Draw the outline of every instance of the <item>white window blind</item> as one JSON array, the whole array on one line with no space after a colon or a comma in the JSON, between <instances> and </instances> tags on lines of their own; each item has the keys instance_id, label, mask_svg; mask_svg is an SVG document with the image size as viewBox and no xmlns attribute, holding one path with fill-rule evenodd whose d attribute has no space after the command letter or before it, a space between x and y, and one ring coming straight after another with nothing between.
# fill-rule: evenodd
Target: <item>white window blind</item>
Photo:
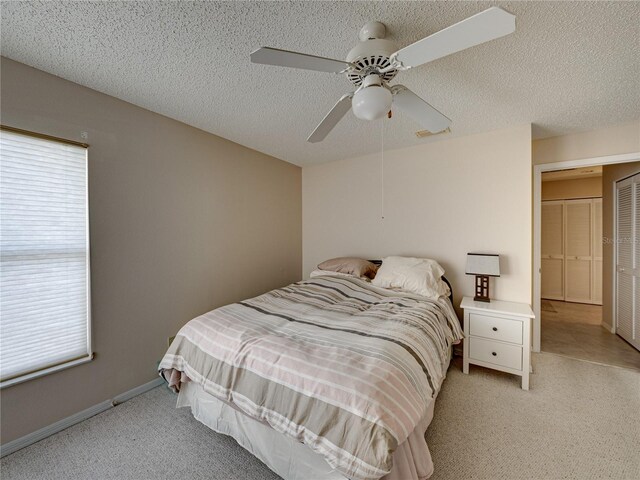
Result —
<instances>
[{"instance_id":1,"label":"white window blind","mask_svg":"<svg viewBox=\"0 0 640 480\"><path fill-rule=\"evenodd\" d=\"M4 130L0 134L0 380L4 386L30 376L36 376L56 367L90 357L88 241L87 172L87 149L82 147Z\"/></svg>"}]
</instances>

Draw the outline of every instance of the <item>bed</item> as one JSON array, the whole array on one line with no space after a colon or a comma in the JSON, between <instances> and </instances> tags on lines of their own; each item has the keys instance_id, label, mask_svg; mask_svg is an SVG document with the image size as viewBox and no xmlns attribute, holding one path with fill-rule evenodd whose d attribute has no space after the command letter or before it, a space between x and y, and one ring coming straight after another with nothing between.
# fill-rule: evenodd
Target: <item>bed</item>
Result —
<instances>
[{"instance_id":1,"label":"bed","mask_svg":"<svg viewBox=\"0 0 640 480\"><path fill-rule=\"evenodd\" d=\"M435 400L444 380L451 356L451 346L462 338L459 321L448 296L430 299L416 294L376 287L364 279L326 274L313 277L241 302L216 309L189 322L180 330L160 364L160 373L178 394L177 407L190 407L195 418L219 433L229 435L286 480L423 480L432 475L433 467L424 434L433 416Z\"/></svg>"}]
</instances>

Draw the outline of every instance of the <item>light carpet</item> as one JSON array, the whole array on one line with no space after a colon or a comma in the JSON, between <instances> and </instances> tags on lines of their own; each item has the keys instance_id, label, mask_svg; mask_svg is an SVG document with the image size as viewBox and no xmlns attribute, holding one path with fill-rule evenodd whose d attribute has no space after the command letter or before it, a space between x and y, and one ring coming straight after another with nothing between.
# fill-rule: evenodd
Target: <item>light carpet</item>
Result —
<instances>
[{"instance_id":1,"label":"light carpet","mask_svg":"<svg viewBox=\"0 0 640 480\"><path fill-rule=\"evenodd\" d=\"M435 418L426 434L436 469L433 479L640 479L640 371L604 366L544 353L534 355L534 373L530 392L519 389L519 378L474 366L468 376L462 374L459 357L455 359L436 405ZM279 478L230 438L215 433L192 418L188 409L174 409L176 396L164 387L159 387L1 460L2 480L35 479L116 479L133 480L156 479L266 480Z\"/></svg>"}]
</instances>

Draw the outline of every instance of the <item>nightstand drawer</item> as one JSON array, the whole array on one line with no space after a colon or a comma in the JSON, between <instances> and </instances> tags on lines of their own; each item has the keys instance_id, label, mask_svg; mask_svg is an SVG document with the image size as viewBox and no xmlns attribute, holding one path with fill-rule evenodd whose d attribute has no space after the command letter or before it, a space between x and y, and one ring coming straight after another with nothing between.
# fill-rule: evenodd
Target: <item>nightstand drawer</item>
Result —
<instances>
[{"instance_id":1,"label":"nightstand drawer","mask_svg":"<svg viewBox=\"0 0 640 480\"><path fill-rule=\"evenodd\" d=\"M523 340L522 322L517 320L512 320L493 316L469 313L470 335L507 342L514 343L521 345Z\"/></svg>"},{"instance_id":2,"label":"nightstand drawer","mask_svg":"<svg viewBox=\"0 0 640 480\"><path fill-rule=\"evenodd\" d=\"M522 370L522 347L497 342L475 337L471 337L466 340L469 341L469 356L470 358L517 370Z\"/></svg>"}]
</instances>

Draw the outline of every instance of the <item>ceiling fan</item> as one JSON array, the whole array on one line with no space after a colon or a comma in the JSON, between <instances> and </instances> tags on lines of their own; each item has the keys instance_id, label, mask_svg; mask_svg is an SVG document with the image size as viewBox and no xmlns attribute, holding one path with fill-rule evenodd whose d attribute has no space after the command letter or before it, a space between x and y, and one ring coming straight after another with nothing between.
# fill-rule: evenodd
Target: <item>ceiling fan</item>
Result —
<instances>
[{"instance_id":1,"label":"ceiling fan","mask_svg":"<svg viewBox=\"0 0 640 480\"><path fill-rule=\"evenodd\" d=\"M368 22L359 33L360 42L349 52L345 61L332 59L267 47L260 48L251 53L251 62L256 63L342 74L356 87L355 91L342 96L307 139L311 143L321 142L351 108L356 117L366 120L379 119L390 112L392 104L415 120L424 128L433 133L442 131L449 127L451 120L406 87L401 85L388 85L399 71L407 70L448 55L509 34L515 31L515 16L498 7L492 7L399 50L392 41L386 39L386 26L379 22Z\"/></svg>"}]
</instances>

